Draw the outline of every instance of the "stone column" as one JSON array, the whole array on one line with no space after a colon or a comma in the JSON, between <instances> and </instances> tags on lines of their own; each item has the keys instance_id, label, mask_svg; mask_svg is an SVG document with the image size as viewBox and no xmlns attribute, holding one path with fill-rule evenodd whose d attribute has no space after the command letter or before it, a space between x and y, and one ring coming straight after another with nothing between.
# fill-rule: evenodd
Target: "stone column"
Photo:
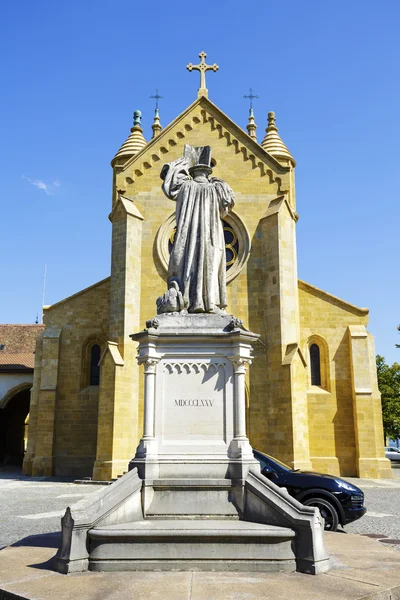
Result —
<instances>
[{"instance_id":1,"label":"stone column","mask_svg":"<svg viewBox=\"0 0 400 600\"><path fill-rule=\"evenodd\" d=\"M357 476L364 478L392 478L390 461L384 457L384 444L380 396L377 385L375 358L375 352L373 340L363 325L349 326L353 398L353 407L357 461Z\"/></svg>"},{"instance_id":2,"label":"stone column","mask_svg":"<svg viewBox=\"0 0 400 600\"><path fill-rule=\"evenodd\" d=\"M32 461L32 476L51 476L53 473L53 447L55 412L57 387L59 352L61 329L54 327L48 327L43 334L42 351L41 372L37 414L36 439L35 455Z\"/></svg>"},{"instance_id":3,"label":"stone column","mask_svg":"<svg viewBox=\"0 0 400 600\"><path fill-rule=\"evenodd\" d=\"M145 457L156 453L155 429L155 422L154 424L155 414L156 374L157 364L159 363L159 359L147 357L138 361L138 363L144 365L144 421L143 436L141 439L136 455L138 457Z\"/></svg>"},{"instance_id":4,"label":"stone column","mask_svg":"<svg viewBox=\"0 0 400 600\"><path fill-rule=\"evenodd\" d=\"M116 477L125 471L138 443L139 370L135 359L136 349L129 336L140 328L141 253L142 239L142 224L143 218L132 200L120 195L110 216L112 224L112 254L110 300L110 320L108 352L102 363L100 381L98 427L96 460L93 472L93 479L108 480Z\"/></svg>"},{"instance_id":5,"label":"stone column","mask_svg":"<svg viewBox=\"0 0 400 600\"><path fill-rule=\"evenodd\" d=\"M129 471L133 468L137 468L140 477L145 480L152 480L157 479L159 475L158 454L158 440L156 439L155 428L156 389L157 367L161 358L156 356L156 352L153 344L149 344L146 348L144 352L137 357L138 364L144 366L144 411L143 434L141 438L135 454L129 464ZM144 491L144 501L146 506L151 502L152 494L150 488Z\"/></svg>"},{"instance_id":6,"label":"stone column","mask_svg":"<svg viewBox=\"0 0 400 600\"><path fill-rule=\"evenodd\" d=\"M264 272L263 295L260 302L264 307L264 314L267 349L266 354L266 364L262 373L257 370L261 368L261 362L256 367L259 400L257 406L250 405L250 412L256 415L256 421L252 420L252 444L262 450L267 451L296 468L310 469L308 419L306 392L307 388L306 363L300 349L300 330L297 271L296 228L297 216L287 196L283 195L270 201L269 206L259 225L259 234L262 240L262 257L268 267Z\"/></svg>"},{"instance_id":7,"label":"stone column","mask_svg":"<svg viewBox=\"0 0 400 600\"><path fill-rule=\"evenodd\" d=\"M232 361L234 369L234 391L235 413L235 424L234 434L236 439L247 439L246 430L246 417L245 394L245 380L246 368L248 364L251 364L251 361L243 359L237 359Z\"/></svg>"},{"instance_id":8,"label":"stone column","mask_svg":"<svg viewBox=\"0 0 400 600\"><path fill-rule=\"evenodd\" d=\"M154 415L155 393L155 384L156 366L159 360L149 359L144 362L144 374L145 378L144 387L145 391L144 402L144 438L154 438Z\"/></svg>"},{"instance_id":9,"label":"stone column","mask_svg":"<svg viewBox=\"0 0 400 600\"><path fill-rule=\"evenodd\" d=\"M251 363L251 359L240 357L234 357L229 359L233 366L234 376L233 374L234 394L234 437L232 441L230 449L234 457L240 458L244 457L253 458L252 449L246 433L246 410L245 387L245 382L246 368Z\"/></svg>"},{"instance_id":10,"label":"stone column","mask_svg":"<svg viewBox=\"0 0 400 600\"><path fill-rule=\"evenodd\" d=\"M37 433L38 413L39 394L41 374L42 358L43 332L36 339L35 354L34 375L30 398L29 418L28 439L27 450L24 457L22 469L25 475L32 475L32 465L35 454L36 438Z\"/></svg>"}]
</instances>

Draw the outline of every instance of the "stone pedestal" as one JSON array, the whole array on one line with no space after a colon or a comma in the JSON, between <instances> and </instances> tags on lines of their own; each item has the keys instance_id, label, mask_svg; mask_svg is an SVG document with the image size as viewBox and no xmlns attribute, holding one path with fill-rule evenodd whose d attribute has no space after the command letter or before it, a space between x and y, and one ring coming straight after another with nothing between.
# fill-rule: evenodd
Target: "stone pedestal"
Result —
<instances>
[{"instance_id":1,"label":"stone pedestal","mask_svg":"<svg viewBox=\"0 0 400 600\"><path fill-rule=\"evenodd\" d=\"M162 315L147 322L147 329L130 337L139 344L137 361L145 368L144 431L135 456L129 464L130 471L107 489L67 510L63 523L62 542L54 563L56 570L65 573L82 570L231 570L254 571L295 570L315 574L328 571L328 561L323 540L323 522L317 508L303 506L263 476L246 435L245 412L245 368L251 361L252 346L259 336L244 329L242 323L230 315L172 313Z\"/></svg>"},{"instance_id":2,"label":"stone pedestal","mask_svg":"<svg viewBox=\"0 0 400 600\"><path fill-rule=\"evenodd\" d=\"M259 468L246 434L245 411L245 368L251 361L251 349L258 336L236 326L231 316L209 314L189 315L164 314L150 321L148 329L130 337L139 343L138 363L143 364L145 377L144 432L135 457L130 464L130 468L137 467L139 474L146 482L165 479L200 480L245 480L250 467Z\"/></svg>"},{"instance_id":3,"label":"stone pedestal","mask_svg":"<svg viewBox=\"0 0 400 600\"><path fill-rule=\"evenodd\" d=\"M145 516L167 518L191 516L236 518L243 509L243 485L250 468L259 469L246 434L245 411L245 368L251 361L252 344L257 340L258 336L245 330L231 315L207 314L185 314L167 313L149 321L147 330L131 336L133 340L139 342L138 362L144 366L145 387L144 410L144 433L130 468L137 468L140 477L144 480L143 501Z\"/></svg>"}]
</instances>

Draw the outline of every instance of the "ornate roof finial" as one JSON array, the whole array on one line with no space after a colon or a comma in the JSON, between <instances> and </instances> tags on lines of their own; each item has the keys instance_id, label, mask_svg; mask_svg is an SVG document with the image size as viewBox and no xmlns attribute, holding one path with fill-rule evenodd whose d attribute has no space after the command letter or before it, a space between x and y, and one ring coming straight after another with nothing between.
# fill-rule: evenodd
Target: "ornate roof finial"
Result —
<instances>
[{"instance_id":1,"label":"ornate roof finial","mask_svg":"<svg viewBox=\"0 0 400 600\"><path fill-rule=\"evenodd\" d=\"M158 100L164 98L163 96L159 95L159 91L157 87L155 95L150 95L149 98L154 99L156 100L156 104L155 106L156 112L158 109Z\"/></svg>"},{"instance_id":2,"label":"ornate roof finial","mask_svg":"<svg viewBox=\"0 0 400 600\"><path fill-rule=\"evenodd\" d=\"M268 113L268 126L266 131L278 131L278 129L276 125L276 121L275 112L271 111L269 112Z\"/></svg>"},{"instance_id":3,"label":"ornate roof finial","mask_svg":"<svg viewBox=\"0 0 400 600\"><path fill-rule=\"evenodd\" d=\"M244 95L243 98L248 99L250 100L249 113L247 128L250 137L251 137L257 141L256 132L257 125L255 124L253 108L253 99L258 98L259 98L259 96L253 94L253 90L251 87L249 90L249 95Z\"/></svg>"},{"instance_id":4,"label":"ornate roof finial","mask_svg":"<svg viewBox=\"0 0 400 600\"><path fill-rule=\"evenodd\" d=\"M257 141L256 131L257 127L254 117L254 113L252 108L250 108L249 113L249 115L247 127L248 133L250 137Z\"/></svg>"},{"instance_id":5,"label":"ornate roof finial","mask_svg":"<svg viewBox=\"0 0 400 600\"><path fill-rule=\"evenodd\" d=\"M198 92L198 97L204 96L208 98L208 90L206 87L206 82L205 75L206 71L211 70L215 72L220 68L215 62L213 65L208 65L204 62L207 55L204 51L199 53L200 61L199 65L194 65L190 62L186 67L188 71L196 70L200 71L200 86Z\"/></svg>"},{"instance_id":6,"label":"ornate roof finial","mask_svg":"<svg viewBox=\"0 0 400 600\"><path fill-rule=\"evenodd\" d=\"M153 133L152 138L154 138L158 136L161 132L162 131L162 127L160 121L158 108L156 108L155 111L154 120L152 126Z\"/></svg>"},{"instance_id":7,"label":"ornate roof finial","mask_svg":"<svg viewBox=\"0 0 400 600\"><path fill-rule=\"evenodd\" d=\"M151 95L148 97L156 100L156 102L154 120L152 126L153 133L152 138L152 139L158 136L162 130L162 127L160 123L159 113L158 106L158 100L163 98L163 96L159 95L159 91L156 87L156 91L155 95Z\"/></svg>"},{"instance_id":8,"label":"ornate roof finial","mask_svg":"<svg viewBox=\"0 0 400 600\"><path fill-rule=\"evenodd\" d=\"M249 90L249 95L244 95L243 98L248 99L250 99L249 115L251 116L252 111L253 107L253 99L258 98L259 98L259 96L253 94L253 90L251 87Z\"/></svg>"},{"instance_id":9,"label":"ornate roof finial","mask_svg":"<svg viewBox=\"0 0 400 600\"><path fill-rule=\"evenodd\" d=\"M266 129L266 133L261 145L264 149L268 153L279 160L289 160L295 165L294 159L290 152L282 140L278 133L278 129L275 122L276 120L275 113L271 111L268 114L268 125Z\"/></svg>"},{"instance_id":10,"label":"ornate roof finial","mask_svg":"<svg viewBox=\"0 0 400 600\"><path fill-rule=\"evenodd\" d=\"M123 158L127 160L129 158L139 153L140 151L147 143L143 135L143 131L141 127L141 120L142 114L140 110L136 110L133 114L133 126L131 129L131 133L124 143L118 151L115 156L112 162L113 163L115 159Z\"/></svg>"},{"instance_id":11,"label":"ornate roof finial","mask_svg":"<svg viewBox=\"0 0 400 600\"><path fill-rule=\"evenodd\" d=\"M139 127L141 126L141 122L142 114L140 110L136 110L133 114L133 127L139 126Z\"/></svg>"}]
</instances>

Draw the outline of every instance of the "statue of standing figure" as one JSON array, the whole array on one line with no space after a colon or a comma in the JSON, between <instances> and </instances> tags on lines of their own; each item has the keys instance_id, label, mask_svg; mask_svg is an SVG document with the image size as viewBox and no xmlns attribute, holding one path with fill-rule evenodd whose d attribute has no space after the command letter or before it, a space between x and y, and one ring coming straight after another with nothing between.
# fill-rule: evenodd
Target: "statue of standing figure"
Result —
<instances>
[{"instance_id":1,"label":"statue of standing figure","mask_svg":"<svg viewBox=\"0 0 400 600\"><path fill-rule=\"evenodd\" d=\"M224 311L227 305L226 284L226 267L225 244L222 220L234 205L234 193L224 180L210 176L212 172L211 161L211 146L196 148L185 144L184 156L164 166L161 172L163 193L170 199L176 201L176 231L168 267L168 291L161 297L157 299L157 313L184 311L191 313L212 313Z\"/></svg>"}]
</instances>

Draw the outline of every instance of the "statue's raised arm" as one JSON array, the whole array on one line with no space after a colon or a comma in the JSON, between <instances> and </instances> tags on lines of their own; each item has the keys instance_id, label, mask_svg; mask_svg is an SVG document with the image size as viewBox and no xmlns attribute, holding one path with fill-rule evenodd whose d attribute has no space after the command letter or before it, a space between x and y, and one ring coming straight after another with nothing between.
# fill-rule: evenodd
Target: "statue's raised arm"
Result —
<instances>
[{"instance_id":1,"label":"statue's raised arm","mask_svg":"<svg viewBox=\"0 0 400 600\"><path fill-rule=\"evenodd\" d=\"M168 277L168 292L157 300L158 314L185 310L190 313L213 312L223 312L227 305L226 290L226 271L225 244L222 219L234 206L234 193L224 180L209 177L212 172L211 161L211 150L209 146L196 148L186 145L184 157L165 165L160 173L163 180L162 189L167 197L176 201L176 232L169 262Z\"/></svg>"},{"instance_id":2,"label":"statue's raised arm","mask_svg":"<svg viewBox=\"0 0 400 600\"><path fill-rule=\"evenodd\" d=\"M183 157L169 163L165 164L161 172L161 178L163 179L162 190L167 197L172 200L176 200L181 187L184 182L190 179L189 170L189 163L187 159Z\"/></svg>"}]
</instances>

